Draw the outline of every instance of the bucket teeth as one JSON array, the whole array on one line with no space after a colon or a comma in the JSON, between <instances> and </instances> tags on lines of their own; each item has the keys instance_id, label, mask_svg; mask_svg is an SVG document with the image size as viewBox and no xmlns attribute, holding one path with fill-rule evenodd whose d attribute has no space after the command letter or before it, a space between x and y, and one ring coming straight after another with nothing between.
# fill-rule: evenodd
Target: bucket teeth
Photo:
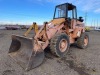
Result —
<instances>
[{"instance_id":1,"label":"bucket teeth","mask_svg":"<svg viewBox=\"0 0 100 75\"><path fill-rule=\"evenodd\" d=\"M23 68L27 71L28 71L38 66L43 62L44 56L44 52L36 52L36 55L33 49L33 39L26 38L22 36L18 36L14 35L12 37L12 41L9 51L10 58L11 57Z\"/></svg>"}]
</instances>

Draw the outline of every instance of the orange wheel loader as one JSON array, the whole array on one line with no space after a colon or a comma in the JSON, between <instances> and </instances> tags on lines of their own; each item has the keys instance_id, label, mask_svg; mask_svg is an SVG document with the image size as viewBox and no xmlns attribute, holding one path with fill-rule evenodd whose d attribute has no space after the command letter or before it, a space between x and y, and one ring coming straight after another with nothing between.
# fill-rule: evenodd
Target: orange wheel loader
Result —
<instances>
[{"instance_id":1,"label":"orange wheel loader","mask_svg":"<svg viewBox=\"0 0 100 75\"><path fill-rule=\"evenodd\" d=\"M27 71L28 71L38 66L42 63L45 56L44 55L44 49L49 46L52 53L53 54L57 56L62 58L63 57L68 53L70 45L74 43L76 43L79 48L83 49L88 47L89 41L89 37L87 33L86 34L85 29L82 17L77 18L77 13L76 6L73 5L69 3L66 3L58 5L55 8L53 20L52 20L49 22L45 22L44 24L38 31L35 35L34 37L30 38L24 37L26 36L12 35L12 41L11 45L9 49L9 53L10 57L11 57L23 68Z\"/></svg>"}]
</instances>

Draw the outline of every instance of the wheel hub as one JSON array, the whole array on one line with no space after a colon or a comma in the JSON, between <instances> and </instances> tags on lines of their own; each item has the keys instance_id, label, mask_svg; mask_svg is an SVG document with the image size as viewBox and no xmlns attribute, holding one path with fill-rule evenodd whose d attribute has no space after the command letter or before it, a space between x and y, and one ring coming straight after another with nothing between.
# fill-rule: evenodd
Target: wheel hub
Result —
<instances>
[{"instance_id":1,"label":"wheel hub","mask_svg":"<svg viewBox=\"0 0 100 75\"><path fill-rule=\"evenodd\" d=\"M67 43L66 39L62 39L60 42L59 47L60 51L62 52L66 51L67 47Z\"/></svg>"},{"instance_id":2,"label":"wheel hub","mask_svg":"<svg viewBox=\"0 0 100 75\"><path fill-rule=\"evenodd\" d=\"M87 46L88 44L88 39L87 35L84 39L84 45Z\"/></svg>"}]
</instances>

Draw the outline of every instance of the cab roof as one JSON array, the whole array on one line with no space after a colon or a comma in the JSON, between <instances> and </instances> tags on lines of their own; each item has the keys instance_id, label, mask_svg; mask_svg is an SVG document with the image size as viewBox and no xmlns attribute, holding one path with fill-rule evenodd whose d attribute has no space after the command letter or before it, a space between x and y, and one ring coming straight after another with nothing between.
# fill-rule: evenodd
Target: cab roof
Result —
<instances>
[{"instance_id":1,"label":"cab roof","mask_svg":"<svg viewBox=\"0 0 100 75\"><path fill-rule=\"evenodd\" d=\"M57 7L65 5L68 7L68 10L71 10L77 7L74 5L71 4L73 3L65 3L63 4L58 5L55 7Z\"/></svg>"}]
</instances>

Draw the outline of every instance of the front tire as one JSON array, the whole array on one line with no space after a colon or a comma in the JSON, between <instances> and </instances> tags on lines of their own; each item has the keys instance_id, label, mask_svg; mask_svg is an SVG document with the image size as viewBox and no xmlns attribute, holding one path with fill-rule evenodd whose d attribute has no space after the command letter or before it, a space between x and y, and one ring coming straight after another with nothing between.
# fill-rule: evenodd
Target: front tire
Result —
<instances>
[{"instance_id":1,"label":"front tire","mask_svg":"<svg viewBox=\"0 0 100 75\"><path fill-rule=\"evenodd\" d=\"M64 57L64 56L69 50L69 46L70 46L69 42L69 38L67 34L63 33L59 33L61 34L57 34L51 39L50 44L50 46L51 52L55 55L59 57Z\"/></svg>"}]
</instances>

